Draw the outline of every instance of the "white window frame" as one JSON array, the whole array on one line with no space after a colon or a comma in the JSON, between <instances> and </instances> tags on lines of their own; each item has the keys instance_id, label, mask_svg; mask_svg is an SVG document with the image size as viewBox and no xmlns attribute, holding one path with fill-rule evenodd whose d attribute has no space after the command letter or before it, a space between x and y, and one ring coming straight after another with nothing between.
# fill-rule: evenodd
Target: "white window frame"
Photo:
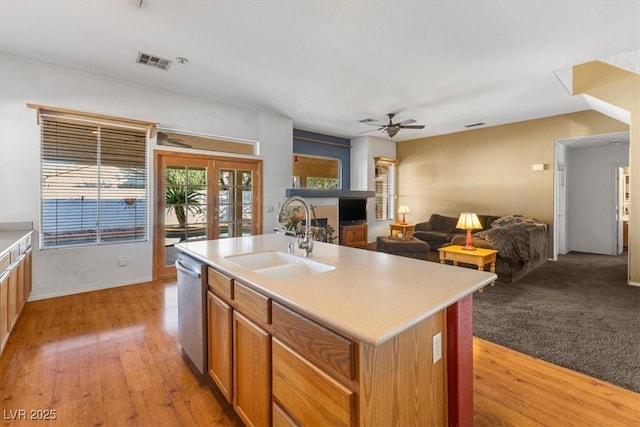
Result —
<instances>
[{"instance_id":1,"label":"white window frame","mask_svg":"<svg viewBox=\"0 0 640 427\"><path fill-rule=\"evenodd\" d=\"M374 160L375 196L375 212L374 216L376 221L392 221L396 219L396 214L395 210L396 198L395 190L396 186L396 166L398 162L396 159L377 157ZM382 201L386 200L386 205L383 209L379 209L380 197ZM379 167L383 167L387 169L387 174L379 174ZM387 213L385 215L379 216L379 212ZM379 192L379 185L382 189L382 193Z\"/></svg>"}]
</instances>

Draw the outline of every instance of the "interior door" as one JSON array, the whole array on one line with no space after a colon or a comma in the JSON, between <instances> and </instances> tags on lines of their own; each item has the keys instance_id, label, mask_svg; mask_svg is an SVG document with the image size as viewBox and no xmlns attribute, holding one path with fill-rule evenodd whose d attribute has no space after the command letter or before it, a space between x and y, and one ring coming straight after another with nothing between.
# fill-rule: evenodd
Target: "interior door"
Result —
<instances>
[{"instance_id":1,"label":"interior door","mask_svg":"<svg viewBox=\"0 0 640 427\"><path fill-rule=\"evenodd\" d=\"M625 212L625 171L623 167L617 167L616 184L617 188L616 207L615 205L616 213L616 229L617 241L616 254L621 255L624 249L623 227L623 223Z\"/></svg>"},{"instance_id":2,"label":"interior door","mask_svg":"<svg viewBox=\"0 0 640 427\"><path fill-rule=\"evenodd\" d=\"M170 277L176 274L174 265L178 251L174 246L179 243L260 234L262 230L261 205L261 161L252 159L240 159L167 152L156 152L156 206L154 242L154 278Z\"/></svg>"},{"instance_id":3,"label":"interior door","mask_svg":"<svg viewBox=\"0 0 640 427\"><path fill-rule=\"evenodd\" d=\"M556 221L554 230L555 234L555 242L556 254L554 254L554 259L557 259L558 254L566 255L568 251L567 238L567 206L566 201L567 195L565 163L558 163L556 170Z\"/></svg>"}]
</instances>

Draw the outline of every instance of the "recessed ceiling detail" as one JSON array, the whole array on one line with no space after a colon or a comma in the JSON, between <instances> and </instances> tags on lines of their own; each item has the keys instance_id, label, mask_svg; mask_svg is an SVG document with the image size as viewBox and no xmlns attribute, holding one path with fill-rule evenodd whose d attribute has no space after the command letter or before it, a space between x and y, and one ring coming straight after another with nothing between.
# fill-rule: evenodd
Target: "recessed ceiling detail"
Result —
<instances>
[{"instance_id":1,"label":"recessed ceiling detail","mask_svg":"<svg viewBox=\"0 0 640 427\"><path fill-rule=\"evenodd\" d=\"M157 68L162 70L167 71L172 63L172 60L162 58L157 56L139 52L136 62L137 63L150 66L154 68Z\"/></svg>"}]
</instances>

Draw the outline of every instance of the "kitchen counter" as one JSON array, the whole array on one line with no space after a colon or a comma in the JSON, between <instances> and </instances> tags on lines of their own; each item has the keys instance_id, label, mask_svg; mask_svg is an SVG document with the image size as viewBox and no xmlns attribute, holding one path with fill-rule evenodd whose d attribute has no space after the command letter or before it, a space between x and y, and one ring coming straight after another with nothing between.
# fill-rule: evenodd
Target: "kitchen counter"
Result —
<instances>
[{"instance_id":1,"label":"kitchen counter","mask_svg":"<svg viewBox=\"0 0 640 427\"><path fill-rule=\"evenodd\" d=\"M7 223L5 224L0 224L0 258L12 248L17 243L32 233L31 223Z\"/></svg>"},{"instance_id":2,"label":"kitchen counter","mask_svg":"<svg viewBox=\"0 0 640 427\"><path fill-rule=\"evenodd\" d=\"M31 266L32 256L31 245L32 223L16 222L14 223L0 223L0 347L0 355L4 350L9 338L31 293L32 286L31 277Z\"/></svg>"},{"instance_id":3,"label":"kitchen counter","mask_svg":"<svg viewBox=\"0 0 640 427\"><path fill-rule=\"evenodd\" d=\"M177 248L231 276L237 277L257 290L336 330L370 345L379 345L478 290L496 279L495 274L343 246L315 242L311 260L336 267L330 271L294 279L274 280L239 266L225 258L232 255L275 250L286 253L288 242L296 242L295 238L273 234L206 241L179 243ZM302 251L296 250L295 255L302 256Z\"/></svg>"}]
</instances>

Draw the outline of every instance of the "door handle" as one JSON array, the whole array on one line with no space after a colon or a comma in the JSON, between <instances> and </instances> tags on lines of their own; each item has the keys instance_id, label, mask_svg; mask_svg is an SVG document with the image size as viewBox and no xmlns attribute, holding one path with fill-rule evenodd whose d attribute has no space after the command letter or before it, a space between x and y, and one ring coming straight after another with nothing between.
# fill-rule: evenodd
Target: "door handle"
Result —
<instances>
[{"instance_id":1,"label":"door handle","mask_svg":"<svg viewBox=\"0 0 640 427\"><path fill-rule=\"evenodd\" d=\"M187 268L178 260L175 261L175 266L178 271L191 277L196 278L200 278L201 274L198 272L191 270Z\"/></svg>"}]
</instances>

